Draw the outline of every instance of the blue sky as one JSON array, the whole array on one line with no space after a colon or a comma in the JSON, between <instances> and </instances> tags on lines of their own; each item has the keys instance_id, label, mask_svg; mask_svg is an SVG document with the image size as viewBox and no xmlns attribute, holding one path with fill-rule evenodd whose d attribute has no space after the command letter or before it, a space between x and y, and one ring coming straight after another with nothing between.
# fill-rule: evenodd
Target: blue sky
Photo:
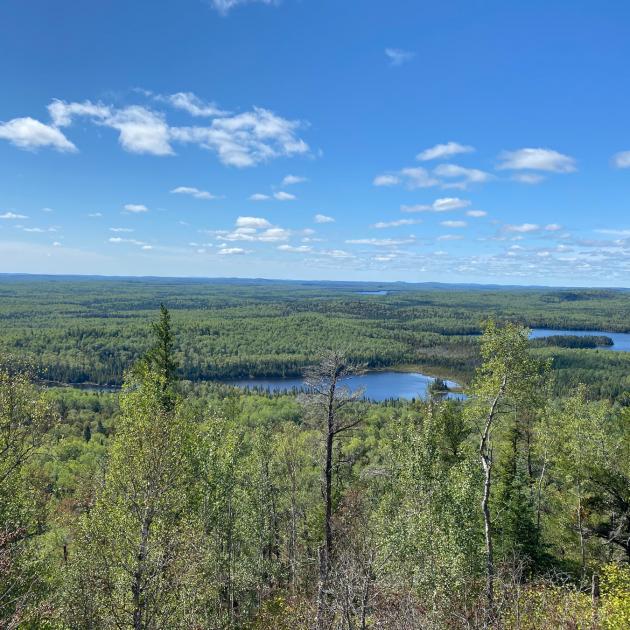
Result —
<instances>
[{"instance_id":1,"label":"blue sky","mask_svg":"<svg viewBox=\"0 0 630 630\"><path fill-rule=\"evenodd\" d=\"M630 286L630 5L626 2L570 2L310 0L216 0L69 2L5 0L0 7L0 53L3 86L0 101L0 271L8 272L428 281L611 286Z\"/></svg>"}]
</instances>

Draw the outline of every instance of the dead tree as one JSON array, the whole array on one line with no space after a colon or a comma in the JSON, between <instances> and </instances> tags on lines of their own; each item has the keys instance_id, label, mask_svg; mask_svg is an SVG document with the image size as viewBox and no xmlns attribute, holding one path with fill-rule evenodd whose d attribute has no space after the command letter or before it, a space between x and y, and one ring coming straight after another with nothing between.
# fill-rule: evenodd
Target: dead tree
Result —
<instances>
[{"instance_id":1,"label":"dead tree","mask_svg":"<svg viewBox=\"0 0 630 630\"><path fill-rule=\"evenodd\" d=\"M363 394L362 390L351 391L344 382L350 376L357 373L361 370L348 362L344 353L338 350L332 350L322 355L318 363L306 372L305 381L308 391L303 397L303 402L316 421L323 434L325 449L322 484L324 507L324 541L319 553L319 576L315 628L322 629L329 627L329 613L331 606L330 578L334 556L333 503L334 450L336 439L340 434L357 426L362 418L346 413L345 407L361 398Z\"/></svg>"}]
</instances>

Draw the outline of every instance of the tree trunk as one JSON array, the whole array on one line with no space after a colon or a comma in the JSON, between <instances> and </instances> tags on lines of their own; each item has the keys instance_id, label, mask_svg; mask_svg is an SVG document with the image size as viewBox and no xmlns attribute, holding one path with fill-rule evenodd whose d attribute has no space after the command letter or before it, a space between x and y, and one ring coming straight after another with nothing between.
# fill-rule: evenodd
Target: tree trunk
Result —
<instances>
[{"instance_id":1,"label":"tree trunk","mask_svg":"<svg viewBox=\"0 0 630 630\"><path fill-rule=\"evenodd\" d=\"M498 405L504 393L507 382L507 375L504 374L497 394L492 403L486 420L480 443L479 452L484 473L484 485L481 506L483 515L486 552L486 606L484 627L489 628L495 618L494 585L495 570L494 563L491 514L490 507L491 483L492 479L491 475L493 460L492 449L489 443L491 429L497 411Z\"/></svg>"},{"instance_id":2,"label":"tree trunk","mask_svg":"<svg viewBox=\"0 0 630 630\"><path fill-rule=\"evenodd\" d=\"M141 536L138 550L136 570L134 571L131 590L132 590L133 608L133 626L134 630L142 630L145 624L143 620L146 606L143 584L148 541L152 518L152 514L146 510L141 527Z\"/></svg>"},{"instance_id":3,"label":"tree trunk","mask_svg":"<svg viewBox=\"0 0 630 630\"><path fill-rule=\"evenodd\" d=\"M318 605L316 621L316 628L323 629L327 627L326 619L328 615L329 599L328 591L333 549L332 516L332 488L333 466L333 454L335 431L335 415L334 400L336 384L336 380L333 379L330 385L327 414L326 450L324 471L325 533L324 544L320 554L320 571L318 593Z\"/></svg>"}]
</instances>

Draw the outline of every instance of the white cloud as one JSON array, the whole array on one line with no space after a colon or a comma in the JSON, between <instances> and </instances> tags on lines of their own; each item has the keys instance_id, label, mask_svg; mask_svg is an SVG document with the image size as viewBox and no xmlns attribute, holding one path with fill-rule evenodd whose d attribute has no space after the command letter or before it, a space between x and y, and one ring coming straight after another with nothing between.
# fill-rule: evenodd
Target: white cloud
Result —
<instances>
[{"instance_id":1,"label":"white cloud","mask_svg":"<svg viewBox=\"0 0 630 630\"><path fill-rule=\"evenodd\" d=\"M211 194L210 192L198 189L195 187L180 186L169 191L174 194L182 194L189 195L197 199L203 199L208 200L217 199L216 196Z\"/></svg>"},{"instance_id":2,"label":"white cloud","mask_svg":"<svg viewBox=\"0 0 630 630\"><path fill-rule=\"evenodd\" d=\"M52 246L55 247L60 247L63 245L58 241L56 241L52 243Z\"/></svg>"},{"instance_id":3,"label":"white cloud","mask_svg":"<svg viewBox=\"0 0 630 630\"><path fill-rule=\"evenodd\" d=\"M306 177L291 175L286 175L283 179L280 186L284 187L301 183L308 181Z\"/></svg>"},{"instance_id":4,"label":"white cloud","mask_svg":"<svg viewBox=\"0 0 630 630\"><path fill-rule=\"evenodd\" d=\"M314 222L320 224L328 223L332 223L336 221L335 220L334 218L330 216L322 214L316 214L314 217Z\"/></svg>"},{"instance_id":5,"label":"white cloud","mask_svg":"<svg viewBox=\"0 0 630 630\"><path fill-rule=\"evenodd\" d=\"M421 223L421 220L415 219L401 219L387 222L378 222L370 226L374 228L380 229L410 225L413 225Z\"/></svg>"},{"instance_id":6,"label":"white cloud","mask_svg":"<svg viewBox=\"0 0 630 630\"><path fill-rule=\"evenodd\" d=\"M491 174L481 170L472 168L468 168L453 164L441 164L436 167L433 172L439 177L449 179L459 179L460 181L444 185L447 187L452 187L465 188L468 184L477 183L483 183L489 181L494 178Z\"/></svg>"},{"instance_id":7,"label":"white cloud","mask_svg":"<svg viewBox=\"0 0 630 630\"><path fill-rule=\"evenodd\" d=\"M448 197L444 198L439 198L429 205L425 204L407 205L401 206L401 211L409 213L428 212L433 212L437 213L451 211L464 208L471 205L471 201L455 197Z\"/></svg>"},{"instance_id":8,"label":"white cloud","mask_svg":"<svg viewBox=\"0 0 630 630\"><path fill-rule=\"evenodd\" d=\"M277 0L210 0L213 7L215 9L222 15L227 15L229 11L235 7L255 2L261 3L267 5L273 5L277 3Z\"/></svg>"},{"instance_id":9,"label":"white cloud","mask_svg":"<svg viewBox=\"0 0 630 630\"><path fill-rule=\"evenodd\" d=\"M450 234L445 234L447 235L442 235L437 238L438 241L448 241L461 240L464 238L462 235Z\"/></svg>"},{"instance_id":10,"label":"white cloud","mask_svg":"<svg viewBox=\"0 0 630 630\"><path fill-rule=\"evenodd\" d=\"M24 229L23 227L23 231L31 233L43 233L48 231L38 227L34 227L30 228L29 227L25 227ZM56 230L51 230L54 231Z\"/></svg>"},{"instance_id":11,"label":"white cloud","mask_svg":"<svg viewBox=\"0 0 630 630\"><path fill-rule=\"evenodd\" d=\"M163 113L138 105L133 105L118 109L114 107L88 101L69 103L55 99L49 106L49 113L57 126L69 126L76 116L88 117L94 124L113 128L119 132L119 142L123 149L132 153L149 154L161 156L174 154L172 143L196 144L201 147L216 152L221 162L227 165L239 167L253 166L279 156L290 156L308 153L309 147L296 133L303 123L285 119L268 110L255 107L250 111L235 115L219 110L212 104L205 103L191 93L182 92L168 96L155 96L156 100L166 102L196 116L214 117L208 126L173 127L168 124ZM63 151L75 151L76 147L54 126L49 126L30 118L22 118L0 125L0 138L4 137L22 148L37 148L41 146L51 146Z\"/></svg>"},{"instance_id":12,"label":"white cloud","mask_svg":"<svg viewBox=\"0 0 630 630\"><path fill-rule=\"evenodd\" d=\"M271 223L266 219L259 217L239 216L236 221L236 226L240 228L263 229L272 227Z\"/></svg>"},{"instance_id":13,"label":"white cloud","mask_svg":"<svg viewBox=\"0 0 630 630\"><path fill-rule=\"evenodd\" d=\"M278 250L287 252L298 253L308 253L313 251L312 247L305 245L299 246L295 246L284 244L277 247Z\"/></svg>"},{"instance_id":14,"label":"white cloud","mask_svg":"<svg viewBox=\"0 0 630 630\"><path fill-rule=\"evenodd\" d=\"M95 213L90 213L89 212L88 217L93 218L98 218L103 216L104 215L100 212L93 212Z\"/></svg>"},{"instance_id":15,"label":"white cloud","mask_svg":"<svg viewBox=\"0 0 630 630\"><path fill-rule=\"evenodd\" d=\"M466 213L467 216L477 218L483 217L487 216L487 212L482 210L468 210Z\"/></svg>"},{"instance_id":16,"label":"white cloud","mask_svg":"<svg viewBox=\"0 0 630 630\"><path fill-rule=\"evenodd\" d=\"M595 232L603 234L616 236L623 237L630 237L630 229L596 229Z\"/></svg>"},{"instance_id":17,"label":"white cloud","mask_svg":"<svg viewBox=\"0 0 630 630\"><path fill-rule=\"evenodd\" d=\"M36 150L43 147L50 147L62 152L76 152L77 148L72 142L68 140L60 130L52 126L47 125L30 117L22 117L13 119L5 123L0 124L0 139L7 140L19 148L27 150Z\"/></svg>"},{"instance_id":18,"label":"white cloud","mask_svg":"<svg viewBox=\"0 0 630 630\"><path fill-rule=\"evenodd\" d=\"M542 228L537 224L527 223L516 225L511 225L509 224L504 226L504 230L508 232L523 233L530 233L538 231Z\"/></svg>"},{"instance_id":19,"label":"white cloud","mask_svg":"<svg viewBox=\"0 0 630 630\"><path fill-rule=\"evenodd\" d=\"M141 204L126 204L124 207L125 210L129 212L136 213L141 213L148 212L148 208L145 205Z\"/></svg>"},{"instance_id":20,"label":"white cloud","mask_svg":"<svg viewBox=\"0 0 630 630\"><path fill-rule=\"evenodd\" d=\"M132 244L138 246L145 246L146 244L145 242L138 240L119 237L111 237L107 240L111 243L118 244L123 243Z\"/></svg>"},{"instance_id":21,"label":"white cloud","mask_svg":"<svg viewBox=\"0 0 630 630\"><path fill-rule=\"evenodd\" d=\"M276 200L284 201L295 200L296 196L292 194L282 191L278 191L273 195Z\"/></svg>"},{"instance_id":22,"label":"white cloud","mask_svg":"<svg viewBox=\"0 0 630 630\"><path fill-rule=\"evenodd\" d=\"M28 216L11 212L9 211L2 214L0 214L0 219L5 220L13 220L26 219L29 217Z\"/></svg>"},{"instance_id":23,"label":"white cloud","mask_svg":"<svg viewBox=\"0 0 630 630\"><path fill-rule=\"evenodd\" d=\"M386 48L384 52L389 59L392 66L399 66L409 61L414 58L416 52L406 51L401 49L393 48Z\"/></svg>"},{"instance_id":24,"label":"white cloud","mask_svg":"<svg viewBox=\"0 0 630 630\"><path fill-rule=\"evenodd\" d=\"M512 176L512 180L531 185L537 184L545 180L545 178L543 175L536 173L517 173Z\"/></svg>"},{"instance_id":25,"label":"white cloud","mask_svg":"<svg viewBox=\"0 0 630 630\"><path fill-rule=\"evenodd\" d=\"M375 177L373 181L373 185L378 186L392 186L396 185L400 183L400 177L393 175L384 174Z\"/></svg>"},{"instance_id":26,"label":"white cloud","mask_svg":"<svg viewBox=\"0 0 630 630\"><path fill-rule=\"evenodd\" d=\"M189 92L179 92L166 96L161 96L155 97L159 100L166 101L176 108L185 111L195 117L209 117L224 116L226 112L217 107L215 103L208 103L203 101L193 93Z\"/></svg>"},{"instance_id":27,"label":"white cloud","mask_svg":"<svg viewBox=\"0 0 630 630\"><path fill-rule=\"evenodd\" d=\"M624 151L616 154L613 158L613 164L618 168L630 168L630 151Z\"/></svg>"},{"instance_id":28,"label":"white cloud","mask_svg":"<svg viewBox=\"0 0 630 630\"><path fill-rule=\"evenodd\" d=\"M362 239L349 239L344 242L348 244L369 245L380 247L392 247L415 242L415 238L399 239L389 239L367 238Z\"/></svg>"},{"instance_id":29,"label":"white cloud","mask_svg":"<svg viewBox=\"0 0 630 630\"><path fill-rule=\"evenodd\" d=\"M141 249L144 250L152 250L153 248L153 246L149 245L142 245Z\"/></svg>"},{"instance_id":30,"label":"white cloud","mask_svg":"<svg viewBox=\"0 0 630 630\"><path fill-rule=\"evenodd\" d=\"M130 106L115 112L110 116L103 120L103 124L119 131L119 142L126 151L139 154L150 154L160 156L173 155L174 151L170 145L170 137L169 128L163 115L140 106Z\"/></svg>"},{"instance_id":31,"label":"white cloud","mask_svg":"<svg viewBox=\"0 0 630 630\"><path fill-rule=\"evenodd\" d=\"M263 242L268 242L283 241L288 239L291 235L290 231L283 228L276 227L274 228L270 228L264 231L257 235L256 239Z\"/></svg>"},{"instance_id":32,"label":"white cloud","mask_svg":"<svg viewBox=\"0 0 630 630\"><path fill-rule=\"evenodd\" d=\"M54 212L53 208L45 207L40 210L43 212L49 213Z\"/></svg>"},{"instance_id":33,"label":"white cloud","mask_svg":"<svg viewBox=\"0 0 630 630\"><path fill-rule=\"evenodd\" d=\"M465 221L457 220L445 220L440 223L442 226L452 228L462 228L467 226L467 223Z\"/></svg>"},{"instance_id":34,"label":"white cloud","mask_svg":"<svg viewBox=\"0 0 630 630\"><path fill-rule=\"evenodd\" d=\"M218 250L218 254L223 255L244 255L250 253L250 251L238 247L234 247L230 248L226 247Z\"/></svg>"},{"instance_id":35,"label":"white cloud","mask_svg":"<svg viewBox=\"0 0 630 630\"><path fill-rule=\"evenodd\" d=\"M558 231L562 229L562 226L554 223L555 224L549 224L544 227L545 231L553 232Z\"/></svg>"},{"instance_id":36,"label":"white cloud","mask_svg":"<svg viewBox=\"0 0 630 630\"><path fill-rule=\"evenodd\" d=\"M320 250L318 253L322 255L340 259L347 258L354 258L354 255L350 253L343 250L335 249L330 250Z\"/></svg>"},{"instance_id":37,"label":"white cloud","mask_svg":"<svg viewBox=\"0 0 630 630\"><path fill-rule=\"evenodd\" d=\"M409 167L401 170L400 172L406 179L407 186L411 189L430 187L438 185L440 182L434 177L423 167Z\"/></svg>"},{"instance_id":38,"label":"white cloud","mask_svg":"<svg viewBox=\"0 0 630 630\"><path fill-rule=\"evenodd\" d=\"M100 119L105 119L111 115L111 108L100 103L95 104L90 101L68 103L62 100L54 99L47 108L53 122L56 127L62 127L71 125L73 117L78 116L83 116Z\"/></svg>"},{"instance_id":39,"label":"white cloud","mask_svg":"<svg viewBox=\"0 0 630 630\"><path fill-rule=\"evenodd\" d=\"M448 197L446 198L441 198L437 199L433 202L433 206L434 211L439 212L449 211L464 208L469 206L471 202L467 200L455 197Z\"/></svg>"},{"instance_id":40,"label":"white cloud","mask_svg":"<svg viewBox=\"0 0 630 630\"><path fill-rule=\"evenodd\" d=\"M473 146L464 145L454 142L449 142L444 144L438 144L419 153L415 158L421 161L426 161L446 158L454 155L473 152L475 150Z\"/></svg>"},{"instance_id":41,"label":"white cloud","mask_svg":"<svg viewBox=\"0 0 630 630\"><path fill-rule=\"evenodd\" d=\"M479 169L463 167L455 164L440 164L431 170L423 167L407 167L393 173L386 173L379 175L373 180L373 184L379 186L393 186L399 184L405 184L409 189L424 188L439 186L446 188L454 188L465 189L469 184L486 182L496 178L491 174ZM447 145L439 145L427 150L428 155ZM421 159L422 153L417 156Z\"/></svg>"},{"instance_id":42,"label":"white cloud","mask_svg":"<svg viewBox=\"0 0 630 630\"><path fill-rule=\"evenodd\" d=\"M113 232L124 233L130 233L134 231L133 229L129 228L114 227L110 227L109 230Z\"/></svg>"},{"instance_id":43,"label":"white cloud","mask_svg":"<svg viewBox=\"0 0 630 630\"><path fill-rule=\"evenodd\" d=\"M542 148L525 148L513 151L505 151L499 156L501 161L497 167L498 169L521 170L535 170L562 173L569 173L576 170L576 166L574 158L560 153L554 150Z\"/></svg>"},{"instance_id":44,"label":"white cloud","mask_svg":"<svg viewBox=\"0 0 630 630\"><path fill-rule=\"evenodd\" d=\"M309 146L295 134L301 123L285 119L264 108L255 108L251 111L229 117L214 119L209 127L174 127L170 129L171 138L182 143L192 143L216 152L221 162L227 165L241 168L252 166L279 156L290 156L308 153Z\"/></svg>"},{"instance_id":45,"label":"white cloud","mask_svg":"<svg viewBox=\"0 0 630 630\"><path fill-rule=\"evenodd\" d=\"M249 200L254 201L262 201L270 199L270 196L262 193L254 193L256 194L252 194L249 198Z\"/></svg>"}]
</instances>

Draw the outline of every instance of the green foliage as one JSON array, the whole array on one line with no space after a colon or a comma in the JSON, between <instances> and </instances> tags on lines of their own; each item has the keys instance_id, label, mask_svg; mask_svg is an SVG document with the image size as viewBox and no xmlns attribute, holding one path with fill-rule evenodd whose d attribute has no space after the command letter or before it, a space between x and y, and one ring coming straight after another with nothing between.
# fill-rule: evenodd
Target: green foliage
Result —
<instances>
[{"instance_id":1,"label":"green foliage","mask_svg":"<svg viewBox=\"0 0 630 630\"><path fill-rule=\"evenodd\" d=\"M148 351L153 344L148 323L162 302L168 302L178 333L173 360L179 365L179 375L192 381L260 376L297 376L323 348L345 347L350 360L374 368L401 365L414 365L461 382L469 382L478 360L478 336L487 317L520 322L535 327L630 331L630 292L579 290L571 292L580 299L564 299L565 292L550 290L443 288L396 284L384 286L356 283L232 282L166 279L30 279L6 277L0 283L0 347L37 361L40 378L63 383L96 383L102 385L121 385L125 370ZM630 353L548 347L537 350L546 357L554 357L554 368L558 368L557 393L565 393L579 382L586 383L600 397L617 397L630 388ZM361 295L360 290L386 288L387 296Z\"/></svg>"}]
</instances>

